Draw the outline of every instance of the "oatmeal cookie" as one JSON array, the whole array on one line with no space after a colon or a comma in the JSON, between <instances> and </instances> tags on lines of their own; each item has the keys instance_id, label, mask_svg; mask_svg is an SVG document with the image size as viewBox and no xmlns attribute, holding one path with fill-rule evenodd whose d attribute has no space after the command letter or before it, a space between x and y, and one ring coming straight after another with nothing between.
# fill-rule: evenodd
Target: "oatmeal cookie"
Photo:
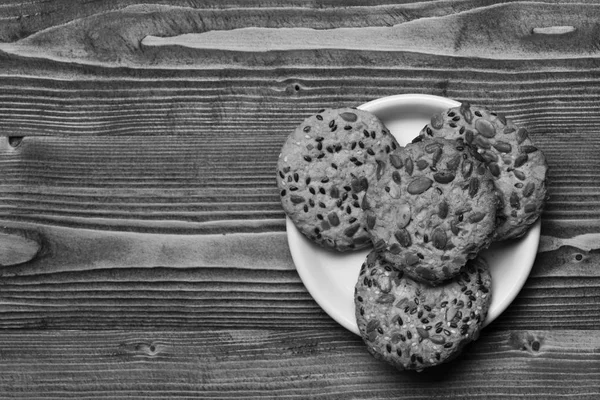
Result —
<instances>
[{"instance_id":1,"label":"oatmeal cookie","mask_svg":"<svg viewBox=\"0 0 600 400\"><path fill-rule=\"evenodd\" d=\"M368 232L376 248L386 260L395 264L414 279L436 285L457 275L468 260L474 257L490 244L494 231L495 215L498 197L490 173L483 163L473 157L472 150L461 142L439 138L415 142L391 152L388 156L389 161L380 178L369 186L364 201Z\"/></svg>"},{"instance_id":2,"label":"oatmeal cookie","mask_svg":"<svg viewBox=\"0 0 600 400\"><path fill-rule=\"evenodd\" d=\"M366 229L366 218L361 207L363 196L368 186L380 176L390 153L400 146L378 118L369 112L350 108L322 110L308 118L290 134L282 148L277 167L277 181L283 208L289 217L303 234L319 245L340 251L360 249L371 245Z\"/></svg>"},{"instance_id":3,"label":"oatmeal cookie","mask_svg":"<svg viewBox=\"0 0 600 400\"><path fill-rule=\"evenodd\" d=\"M375 358L384 360L401 370L420 370L447 362L457 356L467 343L476 340L485 321L491 300L491 276L486 262L479 257L469 261L459 276L439 286L432 286L412 280L397 266L384 260L379 254L372 250L363 264L355 290L355 307L357 321L360 333L369 351Z\"/></svg>"},{"instance_id":4,"label":"oatmeal cookie","mask_svg":"<svg viewBox=\"0 0 600 400\"><path fill-rule=\"evenodd\" d=\"M514 122L500 114L484 108L463 103L460 107L451 108L445 112L433 116L430 123L422 130L420 136L425 138L440 137L451 139L461 139L476 150L476 157L485 162L495 181L496 186L502 195L500 208L497 214L496 230L494 240L502 240L518 238L526 233L529 228L541 215L547 194L546 184L547 164L544 154L534 145L525 128L517 126Z\"/></svg>"}]
</instances>

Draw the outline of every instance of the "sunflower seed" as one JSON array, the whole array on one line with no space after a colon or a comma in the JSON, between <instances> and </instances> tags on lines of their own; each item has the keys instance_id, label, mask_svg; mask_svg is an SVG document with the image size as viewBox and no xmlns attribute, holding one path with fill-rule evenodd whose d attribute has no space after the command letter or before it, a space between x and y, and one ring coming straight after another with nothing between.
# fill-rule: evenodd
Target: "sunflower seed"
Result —
<instances>
[{"instance_id":1,"label":"sunflower seed","mask_svg":"<svg viewBox=\"0 0 600 400\"><path fill-rule=\"evenodd\" d=\"M411 252L408 252L405 256L405 261L408 265L412 266L420 262L420 258L415 254Z\"/></svg>"},{"instance_id":2,"label":"sunflower seed","mask_svg":"<svg viewBox=\"0 0 600 400\"><path fill-rule=\"evenodd\" d=\"M484 149L488 149L491 148L491 142L485 137L481 135L476 135L473 140L473 144L480 148Z\"/></svg>"},{"instance_id":3,"label":"sunflower seed","mask_svg":"<svg viewBox=\"0 0 600 400\"><path fill-rule=\"evenodd\" d=\"M501 170L500 172L500 168L498 164L494 162L493 162L489 164L488 163L488 168L493 176L497 177L500 176Z\"/></svg>"},{"instance_id":4,"label":"sunflower seed","mask_svg":"<svg viewBox=\"0 0 600 400\"><path fill-rule=\"evenodd\" d=\"M435 115L431 117L431 126L435 129L440 129L444 126L443 125L444 120L442 114L435 114Z\"/></svg>"},{"instance_id":5,"label":"sunflower seed","mask_svg":"<svg viewBox=\"0 0 600 400\"><path fill-rule=\"evenodd\" d=\"M510 153L512 149L512 147L509 143L502 141L498 141L492 145L498 151L502 153Z\"/></svg>"},{"instance_id":6,"label":"sunflower seed","mask_svg":"<svg viewBox=\"0 0 600 400\"><path fill-rule=\"evenodd\" d=\"M460 105L459 111L464 118L466 122L470 124L472 122L473 116L472 112L470 108L470 104L468 102L464 102Z\"/></svg>"},{"instance_id":7,"label":"sunflower seed","mask_svg":"<svg viewBox=\"0 0 600 400\"><path fill-rule=\"evenodd\" d=\"M290 198L291 202L295 204L297 204L301 203L305 201L305 198L301 196L297 195L291 195Z\"/></svg>"},{"instance_id":8,"label":"sunflower seed","mask_svg":"<svg viewBox=\"0 0 600 400\"><path fill-rule=\"evenodd\" d=\"M472 131L471 130L467 130L465 133L465 141L469 144L471 144L474 138L474 135Z\"/></svg>"},{"instance_id":9,"label":"sunflower seed","mask_svg":"<svg viewBox=\"0 0 600 400\"><path fill-rule=\"evenodd\" d=\"M433 182L432 180L426 177L419 177L415 179L407 186L407 192L413 195L417 195L422 193L429 189L431 186Z\"/></svg>"},{"instance_id":10,"label":"sunflower seed","mask_svg":"<svg viewBox=\"0 0 600 400\"><path fill-rule=\"evenodd\" d=\"M446 163L446 168L452 171L456 171L457 168L460 163L461 158L460 154L456 154L453 158Z\"/></svg>"},{"instance_id":11,"label":"sunflower seed","mask_svg":"<svg viewBox=\"0 0 600 400\"><path fill-rule=\"evenodd\" d=\"M444 200L443 200L439 203L438 208L438 215L441 219L445 219L447 217L449 209L448 203Z\"/></svg>"},{"instance_id":12,"label":"sunflower seed","mask_svg":"<svg viewBox=\"0 0 600 400\"><path fill-rule=\"evenodd\" d=\"M372 213L368 213L367 216L366 221L368 229L373 229L376 223L376 216Z\"/></svg>"},{"instance_id":13,"label":"sunflower seed","mask_svg":"<svg viewBox=\"0 0 600 400\"><path fill-rule=\"evenodd\" d=\"M535 188L535 184L533 182L529 182L524 188L522 193L524 197L530 197L533 193Z\"/></svg>"},{"instance_id":14,"label":"sunflower seed","mask_svg":"<svg viewBox=\"0 0 600 400\"><path fill-rule=\"evenodd\" d=\"M395 243L394 243L390 246L389 250L392 254L396 254L396 255L401 253L402 252L402 248L399 244Z\"/></svg>"},{"instance_id":15,"label":"sunflower seed","mask_svg":"<svg viewBox=\"0 0 600 400\"><path fill-rule=\"evenodd\" d=\"M522 171L518 170L514 169L516 170L513 170L513 173L519 180L523 180L522 181L526 179L526 177L524 173Z\"/></svg>"},{"instance_id":16,"label":"sunflower seed","mask_svg":"<svg viewBox=\"0 0 600 400\"><path fill-rule=\"evenodd\" d=\"M404 163L405 165L405 169L408 174L408 175L412 175L413 171L413 166L414 168L413 162L411 158L407 158Z\"/></svg>"},{"instance_id":17,"label":"sunflower seed","mask_svg":"<svg viewBox=\"0 0 600 400\"><path fill-rule=\"evenodd\" d=\"M344 112L340 114L340 117L346 121L350 122L354 122L357 121L357 115L353 113L349 112Z\"/></svg>"},{"instance_id":18,"label":"sunflower seed","mask_svg":"<svg viewBox=\"0 0 600 400\"><path fill-rule=\"evenodd\" d=\"M426 160L422 159L419 159L416 163L417 169L422 170L428 167L429 165L429 164Z\"/></svg>"},{"instance_id":19,"label":"sunflower seed","mask_svg":"<svg viewBox=\"0 0 600 400\"><path fill-rule=\"evenodd\" d=\"M423 328L417 327L416 329L418 334L424 339L429 338L429 332Z\"/></svg>"},{"instance_id":20,"label":"sunflower seed","mask_svg":"<svg viewBox=\"0 0 600 400\"><path fill-rule=\"evenodd\" d=\"M444 337L438 334L434 335L429 337L429 338L433 343L441 345L445 343L446 341Z\"/></svg>"},{"instance_id":21,"label":"sunflower seed","mask_svg":"<svg viewBox=\"0 0 600 400\"><path fill-rule=\"evenodd\" d=\"M538 148L532 145L525 145L520 147L520 151L527 154L530 153L532 153L538 150Z\"/></svg>"},{"instance_id":22,"label":"sunflower seed","mask_svg":"<svg viewBox=\"0 0 600 400\"><path fill-rule=\"evenodd\" d=\"M435 152L436 150L440 148L440 144L436 142L431 142L424 147L426 153L431 154Z\"/></svg>"},{"instance_id":23,"label":"sunflower seed","mask_svg":"<svg viewBox=\"0 0 600 400\"><path fill-rule=\"evenodd\" d=\"M396 154L390 154L389 159L390 159L390 163L397 169L402 168L403 164L402 160L400 156Z\"/></svg>"},{"instance_id":24,"label":"sunflower seed","mask_svg":"<svg viewBox=\"0 0 600 400\"><path fill-rule=\"evenodd\" d=\"M474 223L476 223L482 221L485 217L485 213L483 212L475 212L469 215L469 222Z\"/></svg>"},{"instance_id":25,"label":"sunflower seed","mask_svg":"<svg viewBox=\"0 0 600 400\"><path fill-rule=\"evenodd\" d=\"M411 246L412 242L409 232L405 229L401 229L397 230L394 234L395 237L399 244L403 246L403 247L407 247Z\"/></svg>"},{"instance_id":26,"label":"sunflower seed","mask_svg":"<svg viewBox=\"0 0 600 400\"><path fill-rule=\"evenodd\" d=\"M498 156L492 151L490 150L486 150L480 153L486 163L495 162L499 161L498 160Z\"/></svg>"},{"instance_id":27,"label":"sunflower seed","mask_svg":"<svg viewBox=\"0 0 600 400\"><path fill-rule=\"evenodd\" d=\"M327 217L330 224L335 227L339 225L340 221L338 216L335 212L331 212Z\"/></svg>"},{"instance_id":28,"label":"sunflower seed","mask_svg":"<svg viewBox=\"0 0 600 400\"><path fill-rule=\"evenodd\" d=\"M492 138L496 135L496 131L495 127L490 121L483 119L478 119L475 123L475 127L479 132L479 133L487 138Z\"/></svg>"},{"instance_id":29,"label":"sunflower seed","mask_svg":"<svg viewBox=\"0 0 600 400\"><path fill-rule=\"evenodd\" d=\"M363 197L363 198L360 205L362 206L360 208L365 211L370 209L370 205L367 198L367 194L366 193Z\"/></svg>"},{"instance_id":30,"label":"sunflower seed","mask_svg":"<svg viewBox=\"0 0 600 400\"><path fill-rule=\"evenodd\" d=\"M528 160L528 156L527 153L523 153L525 154L521 154L515 159L514 164L514 168L518 168L525 164Z\"/></svg>"},{"instance_id":31,"label":"sunflower seed","mask_svg":"<svg viewBox=\"0 0 600 400\"><path fill-rule=\"evenodd\" d=\"M520 201L519 196L517 192L512 192L510 197L509 200L510 206L515 209L520 209Z\"/></svg>"},{"instance_id":32,"label":"sunflower seed","mask_svg":"<svg viewBox=\"0 0 600 400\"><path fill-rule=\"evenodd\" d=\"M369 333L373 331L374 331L380 327L380 321L375 319L368 321L366 328L366 332Z\"/></svg>"},{"instance_id":33,"label":"sunflower seed","mask_svg":"<svg viewBox=\"0 0 600 400\"><path fill-rule=\"evenodd\" d=\"M330 196L333 198L339 198L339 190L336 186L332 186L330 190Z\"/></svg>"},{"instance_id":34,"label":"sunflower seed","mask_svg":"<svg viewBox=\"0 0 600 400\"><path fill-rule=\"evenodd\" d=\"M354 236L360 227L360 224L354 224L344 230L344 235L348 237L350 237Z\"/></svg>"},{"instance_id":35,"label":"sunflower seed","mask_svg":"<svg viewBox=\"0 0 600 400\"><path fill-rule=\"evenodd\" d=\"M516 133L516 135L517 143L520 144L526 139L528 138L528 133L526 129L524 128L519 128Z\"/></svg>"},{"instance_id":36,"label":"sunflower seed","mask_svg":"<svg viewBox=\"0 0 600 400\"><path fill-rule=\"evenodd\" d=\"M445 248L447 241L447 236L445 231L441 228L437 228L433 231L432 236L432 243L435 248L442 250Z\"/></svg>"},{"instance_id":37,"label":"sunflower seed","mask_svg":"<svg viewBox=\"0 0 600 400\"><path fill-rule=\"evenodd\" d=\"M395 297L393 294L389 293L384 293L386 294L383 294L375 301L379 304L390 304L394 302L395 301Z\"/></svg>"},{"instance_id":38,"label":"sunflower seed","mask_svg":"<svg viewBox=\"0 0 600 400\"><path fill-rule=\"evenodd\" d=\"M434 180L439 183L444 184L446 184L451 182L455 179L455 175L453 173L444 171L445 172L438 172L433 175Z\"/></svg>"},{"instance_id":39,"label":"sunflower seed","mask_svg":"<svg viewBox=\"0 0 600 400\"><path fill-rule=\"evenodd\" d=\"M469 188L468 186L469 191L468 192L471 198L472 197L473 198L478 192L479 191L480 183L478 179L476 178L471 178L471 180L469 182Z\"/></svg>"}]
</instances>

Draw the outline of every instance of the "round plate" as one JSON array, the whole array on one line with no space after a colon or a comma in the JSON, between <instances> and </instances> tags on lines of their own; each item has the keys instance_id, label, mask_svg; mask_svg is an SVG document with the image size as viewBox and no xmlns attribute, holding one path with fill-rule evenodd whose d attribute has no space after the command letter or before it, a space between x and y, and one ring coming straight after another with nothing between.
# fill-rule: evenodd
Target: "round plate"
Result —
<instances>
[{"instance_id":1,"label":"round plate","mask_svg":"<svg viewBox=\"0 0 600 400\"><path fill-rule=\"evenodd\" d=\"M335 320L350 331L359 334L355 318L354 299L354 289L362 263L369 251L367 250L345 253L341 253L325 249L313 243L298 231L288 217L286 224L289 247L297 270L306 288L323 310ZM514 299L523 286L533 266L539 243L541 223L538 219L525 236L517 240L497 242L481 253L490 265L492 277L492 300L485 324L489 324L501 314ZM431 115L461 104L455 101L441 97L417 94L407 94L381 98L364 104L357 108L372 112L382 120L401 145L409 143L430 120Z\"/></svg>"}]
</instances>

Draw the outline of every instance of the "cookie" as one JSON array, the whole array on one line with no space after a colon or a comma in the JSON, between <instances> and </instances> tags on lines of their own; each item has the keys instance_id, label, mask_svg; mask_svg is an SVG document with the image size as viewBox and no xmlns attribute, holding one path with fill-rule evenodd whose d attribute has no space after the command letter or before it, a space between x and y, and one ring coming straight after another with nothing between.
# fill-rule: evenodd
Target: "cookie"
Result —
<instances>
[{"instance_id":1,"label":"cookie","mask_svg":"<svg viewBox=\"0 0 600 400\"><path fill-rule=\"evenodd\" d=\"M432 286L412 280L397 266L384 260L380 255L372 250L363 264L355 290L355 305L356 317L360 333L369 351L375 358L384 360L401 370L420 370L447 362L457 356L466 344L477 339L487 314L491 300L491 276L486 262L480 257L469 261L460 275L440 286Z\"/></svg>"},{"instance_id":2,"label":"cookie","mask_svg":"<svg viewBox=\"0 0 600 400\"><path fill-rule=\"evenodd\" d=\"M370 183L378 177L390 153L400 146L379 119L369 112L350 108L320 110L316 115L309 117L289 135L282 148L277 167L277 181L284 211L304 235L319 245L340 251L360 249L372 245L366 231L366 218L361 207L363 196Z\"/></svg>"},{"instance_id":3,"label":"cookie","mask_svg":"<svg viewBox=\"0 0 600 400\"><path fill-rule=\"evenodd\" d=\"M474 158L470 148L458 142L441 138L436 138L425 141L417 141L390 153L388 157L389 161L380 178L369 187L366 196L367 229L376 249L381 252L384 258L402 268L412 278L436 285L457 275L468 260L490 244L494 232L495 214L497 207L497 196L490 172L485 167L483 163Z\"/></svg>"},{"instance_id":4,"label":"cookie","mask_svg":"<svg viewBox=\"0 0 600 400\"><path fill-rule=\"evenodd\" d=\"M497 216L495 240L502 240L518 238L526 233L529 228L541 215L547 194L546 183L547 163L543 153L532 143L525 128L517 126L514 122L500 114L488 110L484 108L463 103L460 107L453 108L432 117L431 122L420 132L422 137L442 137L452 139L460 139L477 150L478 157L483 160L494 177L496 186L501 193L502 204Z\"/></svg>"}]
</instances>

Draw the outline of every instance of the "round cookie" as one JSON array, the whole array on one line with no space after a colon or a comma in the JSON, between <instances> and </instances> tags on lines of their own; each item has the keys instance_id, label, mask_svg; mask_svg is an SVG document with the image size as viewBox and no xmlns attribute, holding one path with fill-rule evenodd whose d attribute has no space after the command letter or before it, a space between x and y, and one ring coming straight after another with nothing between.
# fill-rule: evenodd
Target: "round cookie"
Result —
<instances>
[{"instance_id":1,"label":"round cookie","mask_svg":"<svg viewBox=\"0 0 600 400\"><path fill-rule=\"evenodd\" d=\"M384 360L401 370L419 370L444 363L456 357L467 343L477 339L487 314L491 300L491 276L485 261L480 256L469 261L460 275L440 286L432 286L415 281L406 276L400 268L382 259L380 255L372 250L363 264L355 290L355 312L360 333L369 351L375 358Z\"/></svg>"},{"instance_id":2,"label":"round cookie","mask_svg":"<svg viewBox=\"0 0 600 400\"><path fill-rule=\"evenodd\" d=\"M436 285L457 275L468 260L490 244L493 235L497 202L497 196L490 173L481 162L473 158L471 149L460 142L437 138L425 141L417 141L390 153L389 162L380 179L369 186L366 196L367 227L375 248L380 251L385 259L401 267L412 278Z\"/></svg>"},{"instance_id":3,"label":"round cookie","mask_svg":"<svg viewBox=\"0 0 600 400\"><path fill-rule=\"evenodd\" d=\"M547 164L543 153L531 141L525 128L516 125L509 119L500 114L488 110L484 108L463 103L460 107L453 108L432 117L431 122L421 132L422 137L442 137L450 139L462 139L477 150L478 157L484 161L494 177L496 186L501 194L501 205L497 215L496 230L494 240L501 240L517 238L525 234L528 229L541 215L547 194L546 185Z\"/></svg>"},{"instance_id":4,"label":"round cookie","mask_svg":"<svg viewBox=\"0 0 600 400\"><path fill-rule=\"evenodd\" d=\"M376 116L368 112L351 108L321 110L315 115L309 117L290 134L283 146L278 160L277 179L282 205L286 213L303 234L319 245L340 251L364 248L371 245L366 229L366 219L361 206L364 193L372 181L378 178L388 159L388 154L399 146L395 139Z\"/></svg>"}]
</instances>

